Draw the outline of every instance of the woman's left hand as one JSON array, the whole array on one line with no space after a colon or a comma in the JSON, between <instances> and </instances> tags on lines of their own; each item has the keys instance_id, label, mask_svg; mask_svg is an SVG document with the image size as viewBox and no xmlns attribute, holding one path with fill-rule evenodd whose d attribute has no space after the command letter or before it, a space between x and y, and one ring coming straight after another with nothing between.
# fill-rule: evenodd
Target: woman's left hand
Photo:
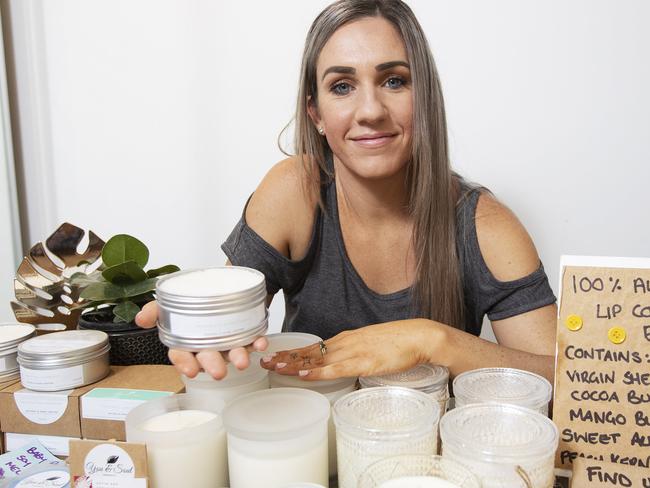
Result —
<instances>
[{"instance_id":1,"label":"woman's left hand","mask_svg":"<svg viewBox=\"0 0 650 488\"><path fill-rule=\"evenodd\" d=\"M418 364L431 362L432 353L443 340L444 328L437 323L423 319L411 319L366 326L355 330L345 331L327 340L303 348L284 351L262 358L261 365L265 368L284 375L296 375L306 380L326 380L344 377L373 376L408 370Z\"/></svg>"}]
</instances>

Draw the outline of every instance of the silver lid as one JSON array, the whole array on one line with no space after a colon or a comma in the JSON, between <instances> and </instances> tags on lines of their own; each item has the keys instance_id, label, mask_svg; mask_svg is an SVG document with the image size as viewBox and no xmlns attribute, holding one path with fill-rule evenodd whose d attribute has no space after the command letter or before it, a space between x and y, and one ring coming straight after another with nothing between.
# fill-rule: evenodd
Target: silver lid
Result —
<instances>
[{"instance_id":1,"label":"silver lid","mask_svg":"<svg viewBox=\"0 0 650 488\"><path fill-rule=\"evenodd\" d=\"M0 325L0 354L5 351L13 349L22 342L32 337L36 334L36 329L33 325L18 323L4 323Z\"/></svg>"},{"instance_id":2,"label":"silver lid","mask_svg":"<svg viewBox=\"0 0 650 488\"><path fill-rule=\"evenodd\" d=\"M400 386L415 389L427 393L433 393L447 388L449 379L449 372L446 367L437 365L421 364L411 369L402 372L378 376L362 377L358 378L362 388L382 386Z\"/></svg>"},{"instance_id":3,"label":"silver lid","mask_svg":"<svg viewBox=\"0 0 650 488\"><path fill-rule=\"evenodd\" d=\"M159 306L168 311L190 315L214 315L229 314L250 309L264 302L267 294L264 275L258 271L250 268L234 266L223 266L210 268L186 270L166 275L158 280L156 287L156 296ZM239 286L224 287L219 281L228 281L228 275L231 275L230 283L234 282L239 278ZM216 282L211 286L201 285L211 280ZM174 280L183 281L183 286L174 284Z\"/></svg>"},{"instance_id":4,"label":"silver lid","mask_svg":"<svg viewBox=\"0 0 650 488\"><path fill-rule=\"evenodd\" d=\"M70 330L34 337L21 343L18 347L17 360L20 366L32 369L49 369L86 363L107 353L110 348L108 335L104 332L92 330Z\"/></svg>"},{"instance_id":5,"label":"silver lid","mask_svg":"<svg viewBox=\"0 0 650 488\"><path fill-rule=\"evenodd\" d=\"M256 338L264 335L268 328L268 319L269 315L267 309L264 319L255 327L236 334L225 336L194 338L183 337L174 334L165 326L160 322L158 326L159 337L162 343L170 348L193 352L197 352L207 349L222 351L251 344Z\"/></svg>"}]
</instances>

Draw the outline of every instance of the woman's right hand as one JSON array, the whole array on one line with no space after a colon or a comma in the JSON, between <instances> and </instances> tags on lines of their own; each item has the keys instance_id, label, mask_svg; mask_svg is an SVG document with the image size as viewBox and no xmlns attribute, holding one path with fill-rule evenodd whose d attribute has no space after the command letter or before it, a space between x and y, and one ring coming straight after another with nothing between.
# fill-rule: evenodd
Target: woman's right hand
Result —
<instances>
[{"instance_id":1,"label":"woman's right hand","mask_svg":"<svg viewBox=\"0 0 650 488\"><path fill-rule=\"evenodd\" d=\"M170 349L168 355L171 362L180 373L190 378L195 377L202 369L216 379L223 379L227 373L226 361L231 361L239 371L247 368L250 364L249 352L258 351L264 351L268 346L268 341L263 337L259 337L250 345L246 347L240 347L224 352L205 350L197 353L193 353L174 349ZM158 315L158 304L154 301L146 304L138 314L135 319L136 324L143 328L149 328L156 327Z\"/></svg>"}]
</instances>

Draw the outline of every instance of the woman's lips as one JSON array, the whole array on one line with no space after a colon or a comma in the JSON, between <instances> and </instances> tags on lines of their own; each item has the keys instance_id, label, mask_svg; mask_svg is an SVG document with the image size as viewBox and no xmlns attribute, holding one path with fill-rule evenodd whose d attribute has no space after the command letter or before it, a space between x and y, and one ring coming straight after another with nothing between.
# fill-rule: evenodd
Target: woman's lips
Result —
<instances>
[{"instance_id":1,"label":"woman's lips","mask_svg":"<svg viewBox=\"0 0 650 488\"><path fill-rule=\"evenodd\" d=\"M382 135L370 136L365 136L357 138L353 138L354 143L363 147L370 148L374 148L383 146L390 143L395 137L395 134L380 134Z\"/></svg>"}]
</instances>

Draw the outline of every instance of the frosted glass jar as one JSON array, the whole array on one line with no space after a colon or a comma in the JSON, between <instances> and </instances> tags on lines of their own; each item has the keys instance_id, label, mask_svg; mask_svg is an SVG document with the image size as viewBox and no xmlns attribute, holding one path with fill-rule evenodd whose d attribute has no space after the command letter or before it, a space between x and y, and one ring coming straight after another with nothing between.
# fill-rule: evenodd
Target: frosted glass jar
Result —
<instances>
[{"instance_id":1,"label":"frosted glass jar","mask_svg":"<svg viewBox=\"0 0 650 488\"><path fill-rule=\"evenodd\" d=\"M104 332L92 330L69 330L33 337L23 342L18 347L17 360L20 366L20 372L21 382L25 388L37 391L58 391L80 387L96 382L104 378L110 372L109 363L109 352L110 348L108 335Z\"/></svg>"},{"instance_id":2,"label":"frosted glass jar","mask_svg":"<svg viewBox=\"0 0 650 488\"><path fill-rule=\"evenodd\" d=\"M146 444L151 488L176 488L184 486L195 488L210 488L228 486L228 475L226 437L222 419L215 407L203 396L188 394L179 394L150 401L138 406L130 411L126 418L126 436L128 442L140 442Z\"/></svg>"},{"instance_id":3,"label":"frosted glass jar","mask_svg":"<svg viewBox=\"0 0 650 488\"><path fill-rule=\"evenodd\" d=\"M209 373L201 372L194 378L188 378L182 374L181 378L185 385L187 393L203 395L207 398L222 410L227 403L240 396L249 393L270 388L269 387L268 371L262 368L259 364L260 355L253 353L250 358L250 363L249 367L243 370L239 370L231 363L227 363L227 373L226 377L220 380L216 380Z\"/></svg>"},{"instance_id":4,"label":"frosted glass jar","mask_svg":"<svg viewBox=\"0 0 650 488\"><path fill-rule=\"evenodd\" d=\"M294 376L282 375L270 371L270 380L271 388L286 387L291 387L308 389L325 395L331 406L341 397L357 389L357 378L343 378L334 380L314 381L306 381ZM267 353L273 353L284 350L305 347L316 343L321 340L318 336L304 333L279 333L266 336L269 342ZM328 471L330 476L336 475L337 471L336 431L332 414L328 422L328 465Z\"/></svg>"},{"instance_id":5,"label":"frosted glass jar","mask_svg":"<svg viewBox=\"0 0 650 488\"><path fill-rule=\"evenodd\" d=\"M227 434L230 481L231 488L279 488L289 483L306 482L328 486L328 466L327 423L330 412L330 404L323 395L309 390L292 388L278 388L251 393L240 397L227 404L223 414Z\"/></svg>"},{"instance_id":6,"label":"frosted glass jar","mask_svg":"<svg viewBox=\"0 0 650 488\"><path fill-rule=\"evenodd\" d=\"M453 461L438 456L422 455L400 455L380 460L370 465L363 473L360 478L358 488L409 488L442 487L481 488L480 482L471 472L461 465Z\"/></svg>"},{"instance_id":7,"label":"frosted glass jar","mask_svg":"<svg viewBox=\"0 0 650 488\"><path fill-rule=\"evenodd\" d=\"M156 295L159 307L158 329L161 342L171 348L195 352L205 349L210 349L222 351L250 344L258 337L265 334L268 326L268 314L265 306L266 290L264 275L257 270L234 266L224 266L204 269L179 271L160 278L156 285Z\"/></svg>"},{"instance_id":8,"label":"frosted glass jar","mask_svg":"<svg viewBox=\"0 0 650 488\"><path fill-rule=\"evenodd\" d=\"M437 424L439 420L440 409L437 403L431 401L430 397L422 392L401 387L378 387L359 390L348 394L334 404L334 421L336 426L339 488L356 488L360 476L369 465L383 458L403 454L415 454L434 455L437 448Z\"/></svg>"},{"instance_id":9,"label":"frosted glass jar","mask_svg":"<svg viewBox=\"0 0 650 488\"><path fill-rule=\"evenodd\" d=\"M36 330L34 325L13 323L8 323L4 324L0 324L0 382L13 380L19 378L19 366L17 360L18 345L36 334Z\"/></svg>"},{"instance_id":10,"label":"frosted glass jar","mask_svg":"<svg viewBox=\"0 0 650 488\"><path fill-rule=\"evenodd\" d=\"M523 406L539 412L548 416L548 406L552 396L552 385L544 378L536 374L526 371L510 368L483 368L466 372L459 375L452 381L456 407L474 403L494 402L511 404Z\"/></svg>"},{"instance_id":11,"label":"frosted glass jar","mask_svg":"<svg viewBox=\"0 0 650 488\"><path fill-rule=\"evenodd\" d=\"M484 488L518 487L527 488L552 488L554 481L554 466L555 452L558 446L558 429L549 418L528 408L514 405L491 403L465 405L450 411L440 421L440 433L442 441L442 456L465 466L479 478Z\"/></svg>"}]
</instances>

